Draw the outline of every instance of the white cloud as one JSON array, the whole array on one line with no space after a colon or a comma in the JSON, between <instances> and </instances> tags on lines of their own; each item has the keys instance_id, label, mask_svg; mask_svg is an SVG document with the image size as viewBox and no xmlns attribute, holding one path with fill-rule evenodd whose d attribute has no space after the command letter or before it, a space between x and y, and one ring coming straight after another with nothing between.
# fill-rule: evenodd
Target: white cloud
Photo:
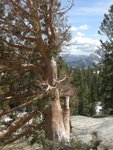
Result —
<instances>
[{"instance_id":1,"label":"white cloud","mask_svg":"<svg viewBox=\"0 0 113 150\"><path fill-rule=\"evenodd\" d=\"M89 26L85 24L77 27L73 26L69 29L72 31L87 30L89 29Z\"/></svg>"},{"instance_id":2,"label":"white cloud","mask_svg":"<svg viewBox=\"0 0 113 150\"><path fill-rule=\"evenodd\" d=\"M94 45L99 45L100 41L99 43L99 40L91 38L86 37L83 33L79 32L77 32L76 36L71 40L71 44L76 45L74 44L81 45L87 44Z\"/></svg>"},{"instance_id":3,"label":"white cloud","mask_svg":"<svg viewBox=\"0 0 113 150\"><path fill-rule=\"evenodd\" d=\"M89 29L88 25L85 24L85 25L80 26L79 29L81 30L85 30Z\"/></svg>"},{"instance_id":4,"label":"white cloud","mask_svg":"<svg viewBox=\"0 0 113 150\"><path fill-rule=\"evenodd\" d=\"M78 29L78 28L73 26L69 29L72 31L77 31Z\"/></svg>"},{"instance_id":5,"label":"white cloud","mask_svg":"<svg viewBox=\"0 0 113 150\"><path fill-rule=\"evenodd\" d=\"M79 32L77 32L76 36L70 41L70 45L67 49L67 53L68 52L72 54L79 55L88 55L96 50L98 49L96 48L100 46L100 41L97 39L86 37L83 33Z\"/></svg>"},{"instance_id":6,"label":"white cloud","mask_svg":"<svg viewBox=\"0 0 113 150\"><path fill-rule=\"evenodd\" d=\"M85 35L83 33L79 32L78 31L76 35L79 37L84 37Z\"/></svg>"}]
</instances>

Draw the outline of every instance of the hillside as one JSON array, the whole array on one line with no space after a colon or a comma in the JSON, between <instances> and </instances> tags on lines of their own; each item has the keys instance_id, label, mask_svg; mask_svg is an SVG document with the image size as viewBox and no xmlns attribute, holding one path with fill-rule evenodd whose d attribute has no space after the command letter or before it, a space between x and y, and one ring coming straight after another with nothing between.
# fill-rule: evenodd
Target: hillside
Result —
<instances>
[{"instance_id":1,"label":"hillside","mask_svg":"<svg viewBox=\"0 0 113 150\"><path fill-rule=\"evenodd\" d=\"M100 48L99 50L97 50L89 55L88 56L86 55L75 55L71 54L66 56L64 54L63 58L67 63L69 67L73 67L71 68L77 67L81 68L92 67L100 62L101 62L102 58L104 57L103 52Z\"/></svg>"}]
</instances>

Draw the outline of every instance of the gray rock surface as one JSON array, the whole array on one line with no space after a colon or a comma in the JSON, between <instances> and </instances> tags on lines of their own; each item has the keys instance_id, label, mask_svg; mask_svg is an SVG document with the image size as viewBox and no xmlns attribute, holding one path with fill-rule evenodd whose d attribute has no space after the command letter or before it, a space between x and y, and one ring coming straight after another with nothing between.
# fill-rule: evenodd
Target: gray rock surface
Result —
<instances>
[{"instance_id":1,"label":"gray rock surface","mask_svg":"<svg viewBox=\"0 0 113 150\"><path fill-rule=\"evenodd\" d=\"M106 146L108 147L112 147L113 149L113 117L96 118L87 117L83 116L73 116L71 117L72 125L72 137L75 138L76 138L84 142L85 143L90 143L91 137L92 139L91 134L93 132L97 132L99 140L103 141L101 143Z\"/></svg>"}]
</instances>

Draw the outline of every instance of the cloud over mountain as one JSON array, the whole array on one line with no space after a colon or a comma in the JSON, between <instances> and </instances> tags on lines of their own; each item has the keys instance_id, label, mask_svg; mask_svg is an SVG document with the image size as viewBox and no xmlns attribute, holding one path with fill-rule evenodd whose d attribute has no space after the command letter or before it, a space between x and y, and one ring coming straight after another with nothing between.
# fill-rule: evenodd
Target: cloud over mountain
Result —
<instances>
[{"instance_id":1,"label":"cloud over mountain","mask_svg":"<svg viewBox=\"0 0 113 150\"><path fill-rule=\"evenodd\" d=\"M70 42L70 46L66 49L66 53L68 53L78 55L88 55L98 49L97 47L101 46L100 45L100 41L94 37L95 38L88 37L84 34L81 32L77 32L75 36L74 36Z\"/></svg>"}]
</instances>

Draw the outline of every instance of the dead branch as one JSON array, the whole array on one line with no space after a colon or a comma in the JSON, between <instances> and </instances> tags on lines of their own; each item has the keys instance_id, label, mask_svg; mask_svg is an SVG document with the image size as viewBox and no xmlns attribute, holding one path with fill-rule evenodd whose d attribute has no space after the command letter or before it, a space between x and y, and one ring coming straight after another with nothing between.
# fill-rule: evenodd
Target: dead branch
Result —
<instances>
[{"instance_id":1,"label":"dead branch","mask_svg":"<svg viewBox=\"0 0 113 150\"><path fill-rule=\"evenodd\" d=\"M64 78L58 81L56 81L57 83L58 84L64 81L65 79L66 81L67 76L65 74Z\"/></svg>"},{"instance_id":2,"label":"dead branch","mask_svg":"<svg viewBox=\"0 0 113 150\"><path fill-rule=\"evenodd\" d=\"M44 91L47 92L48 92L48 91L56 88L56 86L51 86L50 84L46 83L42 83L42 86L47 86L46 90Z\"/></svg>"},{"instance_id":3,"label":"dead branch","mask_svg":"<svg viewBox=\"0 0 113 150\"><path fill-rule=\"evenodd\" d=\"M68 8L64 8L60 10L59 14L65 15L64 14L66 13L72 8L74 4L74 0L71 0L70 4L71 5L66 7ZM64 11L63 12L63 10L64 10Z\"/></svg>"}]
</instances>

